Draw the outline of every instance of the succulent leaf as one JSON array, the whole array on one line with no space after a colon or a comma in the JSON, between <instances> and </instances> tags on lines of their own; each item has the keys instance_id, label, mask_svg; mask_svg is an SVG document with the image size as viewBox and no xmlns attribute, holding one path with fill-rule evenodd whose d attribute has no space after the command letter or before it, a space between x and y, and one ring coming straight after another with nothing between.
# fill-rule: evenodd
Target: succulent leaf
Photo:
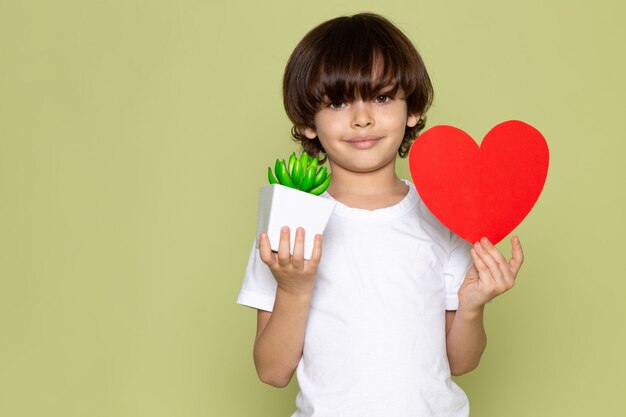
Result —
<instances>
[{"instance_id":1,"label":"succulent leaf","mask_svg":"<svg viewBox=\"0 0 626 417\"><path fill-rule=\"evenodd\" d=\"M297 187L300 183L304 174L304 170L300 160L294 164L294 165L291 178L292 179L295 186Z\"/></svg>"},{"instance_id":2,"label":"succulent leaf","mask_svg":"<svg viewBox=\"0 0 626 417\"><path fill-rule=\"evenodd\" d=\"M323 165L318 171L315 177L314 183L313 186L314 188L318 186L323 183L327 176L327 168Z\"/></svg>"},{"instance_id":3,"label":"succulent leaf","mask_svg":"<svg viewBox=\"0 0 626 417\"><path fill-rule=\"evenodd\" d=\"M288 171L290 175L292 175L294 164L296 163L297 159L295 152L293 152L290 157L289 159L288 166Z\"/></svg>"},{"instance_id":4,"label":"succulent leaf","mask_svg":"<svg viewBox=\"0 0 626 417\"><path fill-rule=\"evenodd\" d=\"M275 170L276 176L279 182L283 185L288 187L295 188L294 183L287 170L287 167L284 160L281 161L277 160Z\"/></svg>"},{"instance_id":5,"label":"succulent leaf","mask_svg":"<svg viewBox=\"0 0 626 417\"><path fill-rule=\"evenodd\" d=\"M302 166L304 173L308 167L310 160L309 156L307 152L303 152L301 155L299 160Z\"/></svg>"},{"instance_id":6,"label":"succulent leaf","mask_svg":"<svg viewBox=\"0 0 626 417\"><path fill-rule=\"evenodd\" d=\"M306 171L305 175L303 177L302 181L298 187L301 191L303 191L308 192L312 187L315 176L315 167L311 166L309 166Z\"/></svg>"},{"instance_id":7,"label":"succulent leaf","mask_svg":"<svg viewBox=\"0 0 626 417\"><path fill-rule=\"evenodd\" d=\"M323 193L328 187L330 183L331 177L330 173L326 178L323 183L308 192L314 195L319 195Z\"/></svg>"},{"instance_id":8,"label":"succulent leaf","mask_svg":"<svg viewBox=\"0 0 626 417\"><path fill-rule=\"evenodd\" d=\"M278 184L279 182L275 177L270 167L268 167L268 179L270 184Z\"/></svg>"}]
</instances>

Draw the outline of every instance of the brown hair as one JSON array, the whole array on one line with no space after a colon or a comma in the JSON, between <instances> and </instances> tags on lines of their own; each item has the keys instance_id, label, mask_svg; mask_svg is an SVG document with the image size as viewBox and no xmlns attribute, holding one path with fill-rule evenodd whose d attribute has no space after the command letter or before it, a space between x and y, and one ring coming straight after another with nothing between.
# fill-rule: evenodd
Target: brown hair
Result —
<instances>
[{"instance_id":1,"label":"brown hair","mask_svg":"<svg viewBox=\"0 0 626 417\"><path fill-rule=\"evenodd\" d=\"M433 88L422 59L409 39L388 20L376 14L363 13L347 17L339 17L323 23L311 30L298 44L290 57L286 67L283 82L283 99L286 113L294 125L291 131L294 141L300 142L304 150L310 155L319 156L322 163L326 158L319 154L325 152L318 138L312 140L305 137L302 131L306 128L315 129L314 117L320 105L326 99L332 102L354 101L357 97L368 101L380 93L381 89L391 87L391 91L385 90L386 94L392 96L401 89L404 94L409 114L422 115L414 128L406 127L404 139L398 150L399 157L406 157L413 141L425 125L424 115L432 103Z\"/></svg>"}]
</instances>

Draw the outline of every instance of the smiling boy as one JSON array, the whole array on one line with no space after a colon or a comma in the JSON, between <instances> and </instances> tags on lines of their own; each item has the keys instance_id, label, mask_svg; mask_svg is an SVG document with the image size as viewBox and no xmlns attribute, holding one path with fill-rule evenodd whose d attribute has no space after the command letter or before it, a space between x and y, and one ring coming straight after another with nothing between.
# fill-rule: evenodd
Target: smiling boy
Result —
<instances>
[{"instance_id":1,"label":"smiling boy","mask_svg":"<svg viewBox=\"0 0 626 417\"><path fill-rule=\"evenodd\" d=\"M289 229L282 230L278 252L271 251L266 232L261 234L259 251L253 247L238 302L257 309L257 331L253 355L260 379L279 388L287 385L296 371L300 388L293 416L403 416L467 417L470 405L465 394L450 378L476 368L486 345L483 317L484 303L512 287L524 256L518 238L512 239L513 257L509 262L486 238L470 246L448 230L428 211L411 183L397 177L395 170L396 157L405 157L413 140L425 125L424 116L432 100L432 87L423 61L409 40L387 20L371 13L333 19L311 30L297 46L286 67L283 88L285 108L294 125L292 135L311 156L327 157L333 175L328 191L321 196L338 202L324 234L323 256L321 235L316 236L312 259L303 260L304 229L297 229L293 256L289 252Z\"/></svg>"}]
</instances>

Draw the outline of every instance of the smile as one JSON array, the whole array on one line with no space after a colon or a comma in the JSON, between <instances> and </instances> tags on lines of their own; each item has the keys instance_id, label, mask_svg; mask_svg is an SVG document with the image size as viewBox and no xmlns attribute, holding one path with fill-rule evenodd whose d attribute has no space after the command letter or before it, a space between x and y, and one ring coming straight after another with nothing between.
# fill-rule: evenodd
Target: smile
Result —
<instances>
[{"instance_id":1,"label":"smile","mask_svg":"<svg viewBox=\"0 0 626 417\"><path fill-rule=\"evenodd\" d=\"M376 145L376 143L383 137L375 136L358 136L360 137L355 137L347 140L346 142L355 147L361 149L367 149L372 147Z\"/></svg>"}]
</instances>

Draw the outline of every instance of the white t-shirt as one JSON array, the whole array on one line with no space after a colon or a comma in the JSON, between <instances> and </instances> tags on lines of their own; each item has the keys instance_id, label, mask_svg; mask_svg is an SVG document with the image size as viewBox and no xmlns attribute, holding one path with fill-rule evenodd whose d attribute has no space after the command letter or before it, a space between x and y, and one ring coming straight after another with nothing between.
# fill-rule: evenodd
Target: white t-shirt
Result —
<instances>
[{"instance_id":1,"label":"white t-shirt","mask_svg":"<svg viewBox=\"0 0 626 417\"><path fill-rule=\"evenodd\" d=\"M349 207L338 202L323 236L323 252L319 266L307 324L302 357L296 370L300 391L295 402L298 408L292 417L429 417L465 417L469 415L469 404L465 393L452 381L446 351L445 326L445 310L456 310L458 306L457 292L471 263L470 245L453 234L434 217L422 202L412 184L405 180L410 189L405 198L394 206L371 211ZM258 251L253 247L237 303L272 312L276 291L276 282L269 268L260 260ZM333 199L327 192L322 197Z\"/></svg>"}]
</instances>

